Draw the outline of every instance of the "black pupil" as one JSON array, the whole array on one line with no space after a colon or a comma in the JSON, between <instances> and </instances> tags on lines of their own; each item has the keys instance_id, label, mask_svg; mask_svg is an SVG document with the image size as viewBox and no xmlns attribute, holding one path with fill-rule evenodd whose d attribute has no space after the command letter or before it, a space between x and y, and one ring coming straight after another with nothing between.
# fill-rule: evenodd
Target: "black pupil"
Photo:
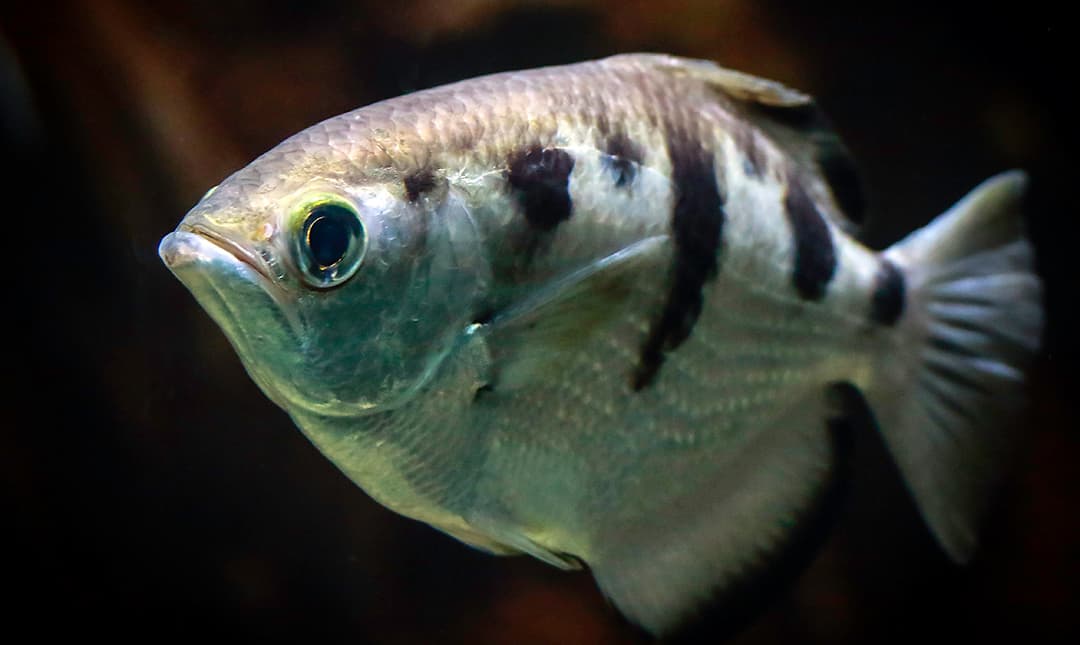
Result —
<instances>
[{"instance_id":1,"label":"black pupil","mask_svg":"<svg viewBox=\"0 0 1080 645\"><path fill-rule=\"evenodd\" d=\"M341 261L348 250L351 237L356 224L356 217L346 208L334 205L323 205L315 208L308 216L306 224L307 241L312 257L320 268L328 268Z\"/></svg>"}]
</instances>

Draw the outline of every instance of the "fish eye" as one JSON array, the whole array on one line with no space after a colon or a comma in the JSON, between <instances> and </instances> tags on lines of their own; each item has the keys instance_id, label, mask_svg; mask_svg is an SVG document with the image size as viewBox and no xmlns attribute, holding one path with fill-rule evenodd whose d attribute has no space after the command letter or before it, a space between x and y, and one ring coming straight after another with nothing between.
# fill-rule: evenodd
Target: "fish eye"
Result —
<instances>
[{"instance_id":1,"label":"fish eye","mask_svg":"<svg viewBox=\"0 0 1080 645\"><path fill-rule=\"evenodd\" d=\"M295 249L297 264L305 281L316 288L329 288L341 284L354 274L362 262L366 249L366 235L363 223L352 204L336 201L321 201L308 205L299 213L302 217L295 239Z\"/></svg>"}]
</instances>

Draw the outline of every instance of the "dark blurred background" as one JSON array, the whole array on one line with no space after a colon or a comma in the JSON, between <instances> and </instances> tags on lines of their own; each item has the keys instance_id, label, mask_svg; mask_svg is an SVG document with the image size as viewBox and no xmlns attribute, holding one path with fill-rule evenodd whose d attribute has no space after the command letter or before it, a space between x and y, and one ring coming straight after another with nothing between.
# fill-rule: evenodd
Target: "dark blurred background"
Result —
<instances>
[{"instance_id":1,"label":"dark blurred background","mask_svg":"<svg viewBox=\"0 0 1080 645\"><path fill-rule=\"evenodd\" d=\"M469 0L460 2L196 1L186 2L85 1L0 3L0 75L8 263L4 312L11 344L4 391L10 392L0 444L6 597L0 611L7 633L24 622L40 637L63 634L157 641L204 636L307 642L625 643L641 639L603 601L587 574L564 574L527 558L491 558L380 507L338 473L252 384L217 328L158 260L155 246L205 190L282 138L319 120L379 99L478 74L647 49L693 56L782 81L818 96L861 163L874 214L866 239L880 247L922 224L991 173L1018 166L1031 172L1030 226L1046 281L1049 323L1044 351L1032 374L1032 403L1020 422L1026 441L988 524L980 557L967 569L952 566L929 538L876 435L859 434L851 495L829 542L802 577L781 591L735 640L740 643L909 642L932 637L1048 643L1076 634L1080 575L1077 458L1077 318L1072 306L1077 254L1075 105L1066 98L1075 84L1075 27L1050 2L974 3L566 0L552 3Z\"/></svg>"}]
</instances>

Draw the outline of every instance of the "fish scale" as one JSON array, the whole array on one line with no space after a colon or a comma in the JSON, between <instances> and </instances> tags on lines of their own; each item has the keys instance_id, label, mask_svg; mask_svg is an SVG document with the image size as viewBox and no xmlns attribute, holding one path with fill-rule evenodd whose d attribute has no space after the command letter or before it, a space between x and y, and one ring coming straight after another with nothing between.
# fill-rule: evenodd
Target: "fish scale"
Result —
<instances>
[{"instance_id":1,"label":"fish scale","mask_svg":"<svg viewBox=\"0 0 1080 645\"><path fill-rule=\"evenodd\" d=\"M835 418L857 412L848 399L863 397L930 530L953 559L967 561L1010 439L1008 420L1021 401L1024 367L1037 348L1042 323L1041 290L1018 209L1026 179L1016 170L990 179L933 222L879 254L851 236L864 217L853 162L809 95L703 61L636 53L573 65L492 75L390 99L325 121L286 140L212 189L161 242L159 254L226 334L252 378L334 464L381 504L494 554L526 553L561 568L589 567L606 596L630 619L656 634L670 633L715 599L739 599L795 556L804 558L838 486L851 438Z\"/></svg>"},{"instance_id":2,"label":"fish scale","mask_svg":"<svg viewBox=\"0 0 1080 645\"><path fill-rule=\"evenodd\" d=\"M753 414L759 414L781 395L781 389L770 383L754 384L730 372L718 358L732 355L733 349L725 339L733 338L739 362L756 359L772 365L782 364L789 373L806 372L803 383L827 382L829 378L808 379L822 355L828 355L830 348L804 347L800 336L791 337L792 348L781 346L782 339L773 337L770 342L745 349L738 334L731 334L726 323L728 310L721 299L706 299L717 304L705 311L697 324L702 327L681 347L672 353L653 389L638 397L628 397L626 375L629 366L620 360L611 360L603 348L593 353L583 352L580 360L605 363L608 378L600 383L589 375L577 380L572 372L550 392L538 387L527 399L539 403L516 409L517 398L506 401L509 408L500 419L530 419L530 439L551 435L561 437L576 433L595 436L617 434L620 440L630 435L637 444L673 438L684 444L694 444L715 436L724 437L726 452L739 455L756 436L740 429L755 426ZM565 419L537 416L544 402L567 401L565 391L592 392L591 399L615 401L618 429L593 425L594 413L583 407L576 422L567 424ZM609 440L596 443L596 453L581 452L585 442L572 442L585 464L627 458L616 470L635 472L641 470L636 452L612 454ZM633 356L641 341L639 333L631 328L625 335L623 356ZM604 512L584 498L578 501L563 499L560 503L581 508L584 516ZM512 472L520 472L523 467L512 454L501 458ZM513 434L516 425L501 420L492 431ZM691 479L701 477L686 466L679 469L681 476ZM521 481L536 482L546 477L540 472L521 477ZM700 466L711 472L721 458L713 457ZM620 498L640 496L637 490L623 490L616 494ZM653 481L632 482L642 489L654 485ZM654 504L661 505L671 500L657 499ZM726 285L719 283L714 288L721 291ZM618 484L609 480L607 486L612 487Z\"/></svg>"}]
</instances>

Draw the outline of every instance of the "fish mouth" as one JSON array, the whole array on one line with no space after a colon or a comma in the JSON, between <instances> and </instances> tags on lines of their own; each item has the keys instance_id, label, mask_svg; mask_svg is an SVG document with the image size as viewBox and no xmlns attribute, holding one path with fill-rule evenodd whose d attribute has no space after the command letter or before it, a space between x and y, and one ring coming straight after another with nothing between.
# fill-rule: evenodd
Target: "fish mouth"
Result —
<instances>
[{"instance_id":1,"label":"fish mouth","mask_svg":"<svg viewBox=\"0 0 1080 645\"><path fill-rule=\"evenodd\" d=\"M225 333L251 376L269 398L283 407L297 396L290 388L282 386L273 369L263 369L261 353L280 354L299 344L304 328L291 294L279 286L267 269L253 254L234 242L198 226L183 225L175 231L166 235L159 244L159 255L167 267L187 288L203 308Z\"/></svg>"},{"instance_id":2,"label":"fish mouth","mask_svg":"<svg viewBox=\"0 0 1080 645\"><path fill-rule=\"evenodd\" d=\"M182 223L176 231L166 236L159 245L159 255L172 272L198 297L206 291L198 288L200 283L212 284L221 282L210 277L215 274L219 276L224 275L219 271L210 271L199 277L194 277L189 267L200 265L204 267L224 266L223 261L233 267L231 275L258 288L276 305L294 333L299 333L301 326L295 307L295 295L282 285L266 258L213 230L197 224L186 224ZM220 295L220 289L216 287L212 290Z\"/></svg>"},{"instance_id":3,"label":"fish mouth","mask_svg":"<svg viewBox=\"0 0 1080 645\"><path fill-rule=\"evenodd\" d=\"M232 255L240 262L246 265L257 273L269 285L277 286L277 282L264 259L243 246L223 235L198 223L192 224L183 223L179 226L179 230L197 235Z\"/></svg>"},{"instance_id":4,"label":"fish mouth","mask_svg":"<svg viewBox=\"0 0 1080 645\"><path fill-rule=\"evenodd\" d=\"M234 292L243 283L250 284L267 297L280 309L295 332L299 324L295 309L295 296L276 280L266 259L217 232L198 225L181 224L177 229L163 238L157 252L166 265L189 289L198 299L206 291L199 286L211 285L214 292L220 294L222 287ZM222 303L226 303L227 299L221 297Z\"/></svg>"}]
</instances>

